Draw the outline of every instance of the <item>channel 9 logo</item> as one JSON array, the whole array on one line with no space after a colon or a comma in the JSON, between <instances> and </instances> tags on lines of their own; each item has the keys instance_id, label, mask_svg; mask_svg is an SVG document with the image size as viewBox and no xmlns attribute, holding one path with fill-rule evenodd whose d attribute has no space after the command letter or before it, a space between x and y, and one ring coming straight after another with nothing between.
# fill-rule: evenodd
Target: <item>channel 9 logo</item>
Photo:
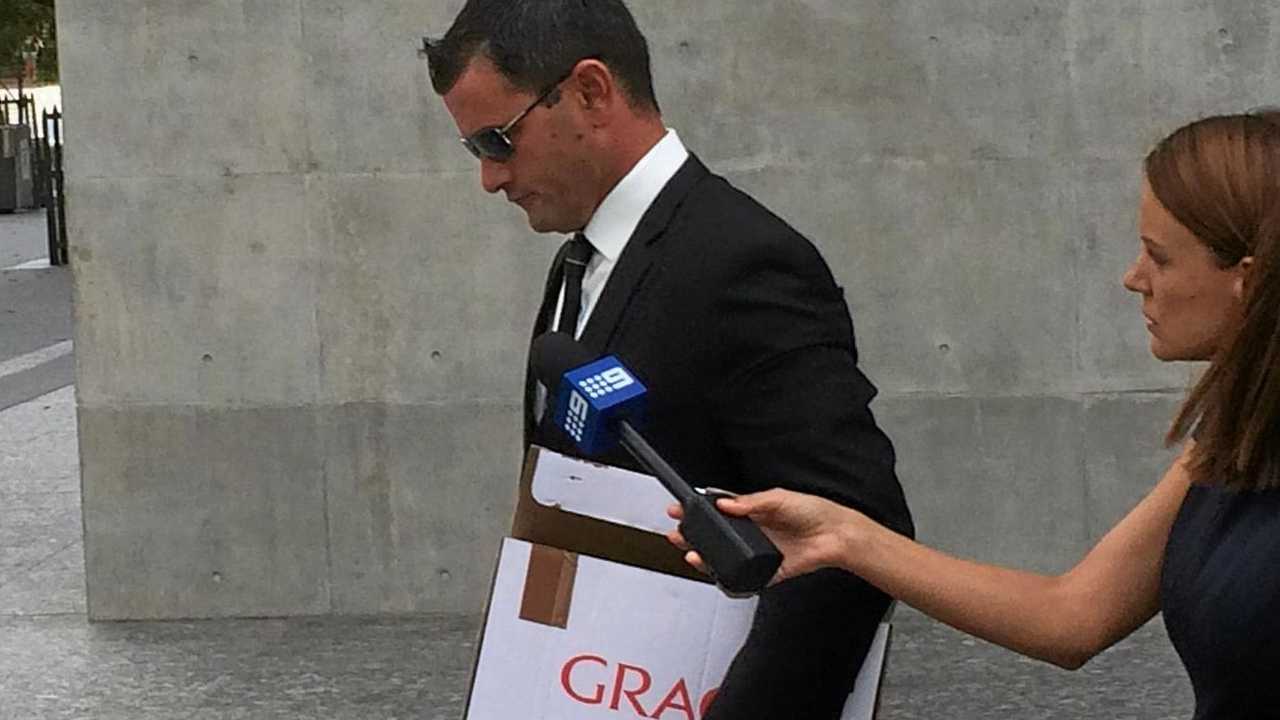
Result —
<instances>
[{"instance_id":1,"label":"channel 9 logo","mask_svg":"<svg viewBox=\"0 0 1280 720\"><path fill-rule=\"evenodd\" d=\"M578 443L582 442L587 417L590 411L590 404L579 392L575 391L570 394L569 406L564 428L567 433Z\"/></svg>"},{"instance_id":2,"label":"channel 9 logo","mask_svg":"<svg viewBox=\"0 0 1280 720\"><path fill-rule=\"evenodd\" d=\"M635 376L614 356L607 356L564 374L556 404L555 423L575 444L579 450L589 456L606 451L619 441L613 424L624 417L634 421L643 415L645 388L641 380Z\"/></svg>"},{"instance_id":3,"label":"channel 9 logo","mask_svg":"<svg viewBox=\"0 0 1280 720\"><path fill-rule=\"evenodd\" d=\"M623 367L612 367L599 374L587 378L580 381L577 385L593 399L597 399L609 394L633 385L635 381Z\"/></svg>"},{"instance_id":4,"label":"channel 9 logo","mask_svg":"<svg viewBox=\"0 0 1280 720\"><path fill-rule=\"evenodd\" d=\"M591 404L582 393L586 393L592 400L598 400L608 395L636 384L635 380L623 367L615 366L577 382L577 388L570 394L568 411L565 418L564 429L577 443L582 443L588 417L591 411Z\"/></svg>"}]
</instances>

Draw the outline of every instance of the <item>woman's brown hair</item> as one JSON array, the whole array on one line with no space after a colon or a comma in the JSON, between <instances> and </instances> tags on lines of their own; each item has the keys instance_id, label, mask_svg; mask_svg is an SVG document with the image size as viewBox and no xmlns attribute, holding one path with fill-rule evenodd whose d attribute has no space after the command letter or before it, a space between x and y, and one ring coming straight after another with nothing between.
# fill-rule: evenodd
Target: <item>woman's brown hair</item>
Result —
<instances>
[{"instance_id":1,"label":"woman's brown hair","mask_svg":"<svg viewBox=\"0 0 1280 720\"><path fill-rule=\"evenodd\" d=\"M1158 202L1212 251L1222 268L1232 267L1250 257L1253 264L1246 275L1243 320L1220 344L1207 370L1188 395L1166 438L1173 445L1194 434L1195 444L1188 463L1194 480L1201 484L1221 484L1238 491L1280 488L1280 109L1246 114L1209 117L1179 129L1158 144L1145 161L1146 177Z\"/></svg>"}]
</instances>

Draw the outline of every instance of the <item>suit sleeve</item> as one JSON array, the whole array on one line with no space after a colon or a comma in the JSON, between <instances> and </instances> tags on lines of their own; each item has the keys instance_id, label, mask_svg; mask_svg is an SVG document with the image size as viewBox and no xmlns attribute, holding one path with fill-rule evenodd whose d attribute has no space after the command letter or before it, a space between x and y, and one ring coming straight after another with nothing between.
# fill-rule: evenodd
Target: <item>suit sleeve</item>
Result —
<instances>
[{"instance_id":1,"label":"suit sleeve","mask_svg":"<svg viewBox=\"0 0 1280 720\"><path fill-rule=\"evenodd\" d=\"M748 244L731 261L717 291L717 338L722 380L714 395L718 427L736 462L742 490L753 491L779 487L820 495L857 509L901 533L912 534L913 527L894 468L893 445L877 425L869 407L876 389L858 368L851 322L843 296L815 249L798 237L783 237L780 242ZM732 665L708 718L723 720L769 717L837 718L890 599L852 574L828 570L793 580L763 592L750 634Z\"/></svg>"},{"instance_id":2,"label":"suit sleeve","mask_svg":"<svg viewBox=\"0 0 1280 720\"><path fill-rule=\"evenodd\" d=\"M896 459L891 442L877 425L869 406L877 390L858 367L852 325L843 296L817 252L807 242L797 238L789 242L744 249L731 263L717 302L717 354L721 358L720 383L713 396L718 428L738 465L735 469L745 491L780 487L823 496L859 510L899 532L911 535L913 528L894 468Z\"/></svg>"}]
</instances>

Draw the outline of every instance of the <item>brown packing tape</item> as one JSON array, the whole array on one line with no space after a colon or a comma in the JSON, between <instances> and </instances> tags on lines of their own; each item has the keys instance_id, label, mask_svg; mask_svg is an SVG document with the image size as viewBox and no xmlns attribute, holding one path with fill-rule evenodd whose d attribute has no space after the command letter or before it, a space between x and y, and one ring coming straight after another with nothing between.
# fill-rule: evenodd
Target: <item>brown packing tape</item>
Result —
<instances>
[{"instance_id":1,"label":"brown packing tape","mask_svg":"<svg viewBox=\"0 0 1280 720\"><path fill-rule=\"evenodd\" d=\"M577 554L540 545L532 545L519 617L524 620L563 629L567 626L577 568Z\"/></svg>"},{"instance_id":2,"label":"brown packing tape","mask_svg":"<svg viewBox=\"0 0 1280 720\"><path fill-rule=\"evenodd\" d=\"M698 572L684 562L683 553L669 543L664 536L541 505L532 496L532 486L534 471L542 448L533 445L529 450L520 481L511 537L628 565L704 582L711 582L708 577Z\"/></svg>"}]
</instances>

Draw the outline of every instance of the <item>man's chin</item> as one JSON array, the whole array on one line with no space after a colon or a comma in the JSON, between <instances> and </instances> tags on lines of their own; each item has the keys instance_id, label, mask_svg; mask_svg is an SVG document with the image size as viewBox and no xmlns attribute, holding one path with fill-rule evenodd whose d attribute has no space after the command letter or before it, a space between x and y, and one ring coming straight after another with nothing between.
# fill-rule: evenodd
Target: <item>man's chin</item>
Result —
<instances>
[{"instance_id":1,"label":"man's chin","mask_svg":"<svg viewBox=\"0 0 1280 720\"><path fill-rule=\"evenodd\" d=\"M529 226L534 232L541 233L559 233L566 234L572 231L563 229L564 223L559 223L547 218L538 217L526 211L527 218Z\"/></svg>"}]
</instances>

